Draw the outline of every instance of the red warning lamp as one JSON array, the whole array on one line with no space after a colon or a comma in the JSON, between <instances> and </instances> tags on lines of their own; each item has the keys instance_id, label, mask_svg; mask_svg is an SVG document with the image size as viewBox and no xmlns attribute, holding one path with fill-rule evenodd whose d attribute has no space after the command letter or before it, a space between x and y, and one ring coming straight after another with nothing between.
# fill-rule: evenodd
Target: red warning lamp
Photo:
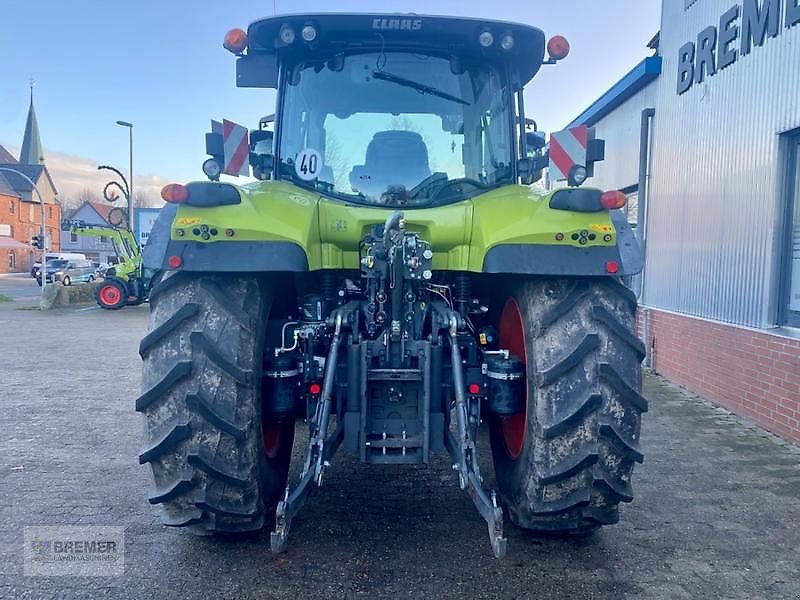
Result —
<instances>
[{"instance_id":1,"label":"red warning lamp","mask_svg":"<svg viewBox=\"0 0 800 600\"><path fill-rule=\"evenodd\" d=\"M223 46L225 49L234 54L241 54L247 46L247 35L243 29L236 28L227 32L224 39Z\"/></svg>"},{"instance_id":2,"label":"red warning lamp","mask_svg":"<svg viewBox=\"0 0 800 600\"><path fill-rule=\"evenodd\" d=\"M180 184L173 183L165 186L161 191L161 196L164 201L172 203L185 203L188 199L189 193L187 188Z\"/></svg>"},{"instance_id":3,"label":"red warning lamp","mask_svg":"<svg viewBox=\"0 0 800 600\"><path fill-rule=\"evenodd\" d=\"M617 261L611 260L612 261L607 261L605 267L606 272L610 274L616 274L619 270L619 265Z\"/></svg>"},{"instance_id":4,"label":"red warning lamp","mask_svg":"<svg viewBox=\"0 0 800 600\"><path fill-rule=\"evenodd\" d=\"M470 383L468 387L468 393L472 395L476 395L480 393L480 385L477 383Z\"/></svg>"},{"instance_id":5,"label":"red warning lamp","mask_svg":"<svg viewBox=\"0 0 800 600\"><path fill-rule=\"evenodd\" d=\"M556 61L564 59L569 54L570 46L566 38L560 35L551 37L547 44L547 51L550 58Z\"/></svg>"},{"instance_id":6,"label":"red warning lamp","mask_svg":"<svg viewBox=\"0 0 800 600\"><path fill-rule=\"evenodd\" d=\"M181 267L183 263L182 258L176 255L168 257L168 266L173 269L177 269Z\"/></svg>"},{"instance_id":7,"label":"red warning lamp","mask_svg":"<svg viewBox=\"0 0 800 600\"><path fill-rule=\"evenodd\" d=\"M321 388L320 384L315 382L310 384L308 390L309 388L309 393L312 395L319 395L321 392Z\"/></svg>"}]
</instances>

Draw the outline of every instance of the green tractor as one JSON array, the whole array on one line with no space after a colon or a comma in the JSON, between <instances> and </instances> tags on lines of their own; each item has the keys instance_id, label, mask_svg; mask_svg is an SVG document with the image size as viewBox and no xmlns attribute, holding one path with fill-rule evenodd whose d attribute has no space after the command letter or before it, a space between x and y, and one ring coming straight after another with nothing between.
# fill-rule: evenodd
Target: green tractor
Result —
<instances>
[{"instance_id":1,"label":"green tractor","mask_svg":"<svg viewBox=\"0 0 800 600\"><path fill-rule=\"evenodd\" d=\"M102 308L113 310L119 309L127 305L139 305L147 299L151 275L146 275L142 262L142 253L133 235L129 230L112 226L99 225L65 219L61 226L62 231L68 231L72 234L87 237L105 237L110 239L119 261L105 272L103 281L97 289L96 300Z\"/></svg>"},{"instance_id":2,"label":"green tractor","mask_svg":"<svg viewBox=\"0 0 800 600\"><path fill-rule=\"evenodd\" d=\"M494 555L505 555L504 511L517 526L537 532L582 534L618 521L618 504L632 501L631 477L634 465L644 459L639 446L640 420L648 405L641 393L642 344L635 334L637 299L621 280L642 270L641 251L622 212L625 195L572 185L547 193L532 186L549 160L547 147L524 114L523 89L541 67L565 56L569 47L562 37L546 41L540 29L506 22L411 15L313 14L267 18L226 36L224 46L237 55L237 85L278 90L274 129L251 132L249 161L259 181L239 186L215 181L222 165L203 166L211 181L167 185L161 194L169 203L152 232L164 240L145 262L159 272L150 295L151 325L139 348L144 362L142 390L135 407L146 417L146 442L138 460L150 464L155 482L148 501L163 508L163 523L206 535L270 529L272 551L284 551L292 522L313 487L321 485L339 448L371 465L426 464L435 452L450 455L456 479L486 522ZM308 426L299 478L288 482L297 419ZM492 491L480 469L479 453L491 452L496 482ZM570 168L570 184L583 183L592 164ZM587 164L602 157L595 144ZM482 425L488 429L488 444L478 434Z\"/></svg>"}]
</instances>

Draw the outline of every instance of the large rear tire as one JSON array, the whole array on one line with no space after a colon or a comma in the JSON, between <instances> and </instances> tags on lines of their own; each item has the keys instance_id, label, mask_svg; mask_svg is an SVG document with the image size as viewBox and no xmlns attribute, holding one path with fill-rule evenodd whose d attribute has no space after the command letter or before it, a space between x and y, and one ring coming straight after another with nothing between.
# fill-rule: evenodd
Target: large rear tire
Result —
<instances>
[{"instance_id":1,"label":"large rear tire","mask_svg":"<svg viewBox=\"0 0 800 600\"><path fill-rule=\"evenodd\" d=\"M274 513L274 507L286 485L294 426L280 429L282 445L268 456L262 434L261 380L264 327L269 310L271 290L267 281L244 275L198 275L168 273L156 284L150 296L151 327L139 346L144 363L141 395L136 402L136 410L145 413L145 447L139 456L140 463L150 463L155 484L148 502L162 505L164 525L188 526L197 533L233 533L259 530Z\"/></svg>"},{"instance_id":2,"label":"large rear tire","mask_svg":"<svg viewBox=\"0 0 800 600\"><path fill-rule=\"evenodd\" d=\"M647 402L641 394L641 362L645 350L635 333L636 297L618 281L610 278L577 280L530 280L515 285L505 302L499 322L500 344L522 359L527 371L527 410L512 417L491 417L490 435L498 489L513 522L524 528L541 532L584 533L618 521L618 503L632 501L631 476L634 464L644 459L639 446L641 413L647 411Z\"/></svg>"}]
</instances>

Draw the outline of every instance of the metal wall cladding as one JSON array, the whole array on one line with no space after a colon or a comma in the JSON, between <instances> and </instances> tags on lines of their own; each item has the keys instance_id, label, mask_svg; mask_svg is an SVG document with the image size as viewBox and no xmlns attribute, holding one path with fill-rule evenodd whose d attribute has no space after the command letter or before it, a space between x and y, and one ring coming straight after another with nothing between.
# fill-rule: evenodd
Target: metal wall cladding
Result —
<instances>
[{"instance_id":1,"label":"metal wall cladding","mask_svg":"<svg viewBox=\"0 0 800 600\"><path fill-rule=\"evenodd\" d=\"M739 36L731 46L737 50L737 61L681 95L677 95L678 49L709 26L719 27L720 17L735 3L730 0L698 0L685 11L683 2L663 1L660 53L664 61L657 89L648 203L647 264L643 302L647 305L746 326L767 327L775 325L781 250L786 200L782 178L781 134L800 126L800 26L785 28L785 0L781 2L780 34L741 56L741 15L737 21Z\"/></svg>"},{"instance_id":2,"label":"metal wall cladding","mask_svg":"<svg viewBox=\"0 0 800 600\"><path fill-rule=\"evenodd\" d=\"M594 125L597 137L605 140L605 160L594 164L594 176L589 179L586 185L600 188L606 190L624 188L638 184L639 172L639 157L641 113L645 107L655 107L658 79L656 79Z\"/></svg>"}]
</instances>

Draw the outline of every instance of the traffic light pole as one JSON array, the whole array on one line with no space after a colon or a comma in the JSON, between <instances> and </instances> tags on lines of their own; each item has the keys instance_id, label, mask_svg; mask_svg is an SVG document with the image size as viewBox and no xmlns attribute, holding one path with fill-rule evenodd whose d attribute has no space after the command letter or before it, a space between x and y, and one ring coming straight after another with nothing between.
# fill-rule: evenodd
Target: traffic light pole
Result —
<instances>
[{"instance_id":1,"label":"traffic light pole","mask_svg":"<svg viewBox=\"0 0 800 600\"><path fill-rule=\"evenodd\" d=\"M44 297L46 286L46 239L45 216L45 203L35 183L26 175L18 170L7 167L0 167L0 171L4 171L13 173L21 177L27 181L35 192L39 200L41 208L41 224L40 233L42 242L41 255L41 267L40 272L42 284L42 297Z\"/></svg>"}]
</instances>

